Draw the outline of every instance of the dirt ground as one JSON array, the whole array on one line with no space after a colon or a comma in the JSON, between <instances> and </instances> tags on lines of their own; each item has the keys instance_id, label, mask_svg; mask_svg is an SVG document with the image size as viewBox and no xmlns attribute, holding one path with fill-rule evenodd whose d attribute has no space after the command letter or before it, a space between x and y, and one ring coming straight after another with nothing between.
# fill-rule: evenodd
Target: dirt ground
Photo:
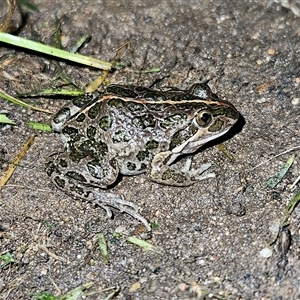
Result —
<instances>
[{"instance_id":1,"label":"dirt ground","mask_svg":"<svg viewBox=\"0 0 300 300\"><path fill-rule=\"evenodd\" d=\"M32 0L39 11L24 9L23 23L17 13L14 23L18 35L52 45L57 26L56 19L61 21L61 36L63 47L69 50L83 34L91 34L91 39L79 52L105 60L112 60L118 48L126 41L130 41L131 47L122 57L122 64L128 66L115 71L108 78L108 82L149 86L156 82L155 87L174 86L184 89L196 82L206 80L219 97L231 101L241 113L241 120L223 144L234 157L234 163L214 145L194 155L194 165L210 162L217 176L185 188L164 186L151 182L143 175L123 178L112 191L137 204L140 214L157 226L150 235L138 221L127 215L114 211L114 219L108 219L104 210L89 203L72 199L54 186L44 171L44 161L52 153L63 149L58 134L36 132L28 127L27 121L49 122L51 116L9 104L0 98L0 110L8 110L10 118L16 122L15 126L5 125L0 128L0 168L1 175L29 137L36 134L35 142L24 159L0 194L0 254L10 253L15 261L5 266L0 261L0 299L30 299L42 292L60 296L81 285L92 281L93 285L81 299L105 299L114 289L118 291L112 299L290 299L300 299L300 255L299 208L294 211L290 220L291 245L286 252L277 245L270 245L289 201L299 189L299 183L291 190L291 185L299 175L300 115L300 19L295 8L271 0L235 1L228 0L126 1L77 0L61 1ZM60 86L54 59L0 43L0 87L9 94ZM70 63L63 70L79 87L84 88L100 73L96 70ZM274 188L263 188L264 181L276 174L293 153L296 161L281 182ZM113 235L116 231L139 237L157 247L159 252L147 251ZM65 99L51 99L32 98L25 101L55 111L65 103ZM97 233L103 233L108 244L110 260L107 264L98 249ZM159 73L143 73L139 71L159 67ZM270 250L269 255L262 255L262 249ZM275 156L293 148L294 150L282 155Z\"/></svg>"}]
</instances>

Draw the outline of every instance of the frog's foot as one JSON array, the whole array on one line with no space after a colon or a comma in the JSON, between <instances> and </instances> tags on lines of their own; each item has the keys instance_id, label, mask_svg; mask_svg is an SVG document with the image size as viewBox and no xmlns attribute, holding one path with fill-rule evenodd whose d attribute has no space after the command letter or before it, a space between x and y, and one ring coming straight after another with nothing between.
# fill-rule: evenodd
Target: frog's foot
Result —
<instances>
[{"instance_id":1,"label":"frog's foot","mask_svg":"<svg viewBox=\"0 0 300 300\"><path fill-rule=\"evenodd\" d=\"M98 188L101 182L103 185L103 189L107 189L107 182L104 181L117 176L118 172L111 168L110 173L106 173L106 179L93 185L86 184L96 179L91 174L84 171L78 172L78 164L73 164L69 162L67 171L64 163L66 162L65 153L57 156L56 161L49 161L46 165L48 175L51 177L56 186L65 192L80 199L87 200L96 204L106 210L108 216L111 217L112 213L111 208L115 208L130 215L143 223L149 232L152 229L146 219L137 213L137 207L132 203L124 200L115 194L98 191L97 186ZM95 166L91 165L93 168L93 174L101 174ZM113 180L109 181L113 183Z\"/></svg>"},{"instance_id":2,"label":"frog's foot","mask_svg":"<svg viewBox=\"0 0 300 300\"><path fill-rule=\"evenodd\" d=\"M215 173L203 174L212 164L203 164L200 168L196 169L191 169L191 159L187 159L186 164L182 169L177 169L176 166L169 166L166 162L172 153L171 151L167 151L163 152L157 154L154 158L151 163L150 171L149 171L148 175L150 179L156 182L168 185L181 186L188 186L198 181L203 180L209 178L215 177Z\"/></svg>"},{"instance_id":3,"label":"frog's foot","mask_svg":"<svg viewBox=\"0 0 300 300\"><path fill-rule=\"evenodd\" d=\"M130 202L124 200L120 197L112 193L104 193L95 191L91 191L95 198L90 201L94 203L106 210L108 217L111 218L112 214L111 207L117 209L130 215L144 224L148 231L152 231L150 225L146 219L139 214L137 212L137 206L134 204Z\"/></svg>"},{"instance_id":4,"label":"frog's foot","mask_svg":"<svg viewBox=\"0 0 300 300\"><path fill-rule=\"evenodd\" d=\"M199 168L195 169L191 169L192 159L190 158L189 157L186 161L185 166L180 170L183 172L188 173L193 179L194 177L196 181L199 181L204 180L209 178L213 178L215 177L215 173L212 173L202 174L211 167L211 165L210 163L202 164Z\"/></svg>"}]
</instances>

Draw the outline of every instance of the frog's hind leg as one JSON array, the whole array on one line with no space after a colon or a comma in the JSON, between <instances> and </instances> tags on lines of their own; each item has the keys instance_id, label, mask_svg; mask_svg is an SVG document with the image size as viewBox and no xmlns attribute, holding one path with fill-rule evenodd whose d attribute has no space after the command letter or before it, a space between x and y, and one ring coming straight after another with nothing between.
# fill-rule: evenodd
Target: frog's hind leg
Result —
<instances>
[{"instance_id":1,"label":"frog's hind leg","mask_svg":"<svg viewBox=\"0 0 300 300\"><path fill-rule=\"evenodd\" d=\"M76 163L66 159L69 157L65 153L61 153L53 160L46 163L47 174L51 177L56 186L68 194L76 198L89 201L96 204L106 210L108 216L111 217L112 213L111 208L114 208L130 215L143 223L149 232L152 229L146 219L137 213L137 208L133 203L123 200L120 196L102 191L108 189L110 185L114 183L119 173L119 170L117 164L112 162L109 164L110 168L109 169L107 164L103 169L99 164L91 163L91 158L84 159Z\"/></svg>"},{"instance_id":2,"label":"frog's hind leg","mask_svg":"<svg viewBox=\"0 0 300 300\"><path fill-rule=\"evenodd\" d=\"M94 190L89 191L93 194L93 199L91 200L90 201L96 204L106 210L108 217L110 217L111 219L112 214L111 207L116 209L122 212L124 212L130 215L144 224L148 231L152 231L150 225L146 219L138 213L137 212L137 206L131 202L126 201L117 195L110 193L98 192Z\"/></svg>"}]
</instances>

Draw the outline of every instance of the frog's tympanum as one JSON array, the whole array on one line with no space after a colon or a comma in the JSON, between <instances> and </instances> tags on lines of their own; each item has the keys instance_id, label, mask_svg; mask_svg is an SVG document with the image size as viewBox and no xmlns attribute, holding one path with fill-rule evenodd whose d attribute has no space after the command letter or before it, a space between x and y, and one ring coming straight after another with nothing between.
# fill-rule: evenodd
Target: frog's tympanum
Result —
<instances>
[{"instance_id":1,"label":"frog's tympanum","mask_svg":"<svg viewBox=\"0 0 300 300\"><path fill-rule=\"evenodd\" d=\"M136 211L135 205L124 200L119 196L105 191L115 183L119 175L134 175L145 173L152 180L158 183L176 186L188 186L213 174L201 174L211 165L206 165L198 169L190 169L190 164L180 170L173 162L181 155L193 153L206 143L223 135L236 123L239 113L231 103L219 99L206 84L199 83L193 85L187 90L170 89L158 90L136 86L110 85L101 96L89 95L75 99L71 105L63 107L55 116L52 122L53 130L60 132L65 149L62 153L52 155L46 165L48 174L53 180L57 187L78 198L89 200L103 207L111 217L110 206L128 213L141 221L149 228L148 222L140 215Z\"/></svg>"}]
</instances>

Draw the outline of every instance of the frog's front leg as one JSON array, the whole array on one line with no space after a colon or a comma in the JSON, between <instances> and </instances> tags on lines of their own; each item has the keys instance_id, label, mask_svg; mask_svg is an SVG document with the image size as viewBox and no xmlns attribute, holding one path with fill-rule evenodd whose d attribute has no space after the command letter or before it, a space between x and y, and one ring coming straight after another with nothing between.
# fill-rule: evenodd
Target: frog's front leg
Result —
<instances>
[{"instance_id":1,"label":"frog's front leg","mask_svg":"<svg viewBox=\"0 0 300 300\"><path fill-rule=\"evenodd\" d=\"M148 173L149 178L154 181L163 184L177 186L188 186L198 181L203 180L209 178L215 177L215 174L211 173L207 174L203 174L212 164L206 164L202 165L199 169L190 169L191 163L191 159L188 159L185 167L181 169L177 169L169 165L175 160L171 157L174 155L171 151L164 151L166 152L161 152L155 155L151 163Z\"/></svg>"}]
</instances>

